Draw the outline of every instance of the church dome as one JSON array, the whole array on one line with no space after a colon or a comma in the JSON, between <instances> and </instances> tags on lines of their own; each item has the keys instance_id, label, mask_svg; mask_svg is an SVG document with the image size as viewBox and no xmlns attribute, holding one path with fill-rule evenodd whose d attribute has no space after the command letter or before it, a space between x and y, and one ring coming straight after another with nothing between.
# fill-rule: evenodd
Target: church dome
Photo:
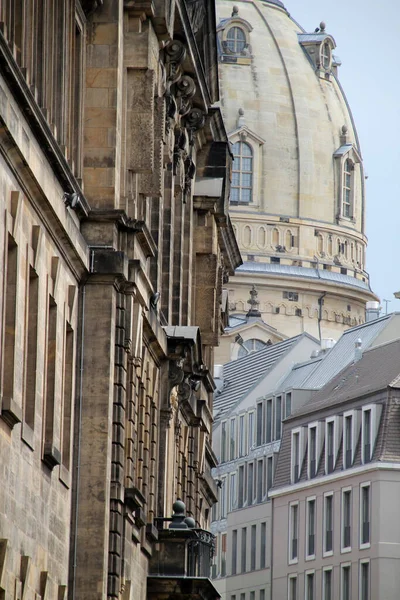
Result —
<instances>
[{"instance_id":1,"label":"church dome","mask_svg":"<svg viewBox=\"0 0 400 600\"><path fill-rule=\"evenodd\" d=\"M246 299L252 283L258 287L263 319L290 336L305 330L318 335L322 324L323 335L338 337L345 327L365 320L365 302L377 299L370 290L368 275L365 270L365 211L364 176L360 147L352 115L338 78L339 60L335 53L336 41L321 22L314 32L306 32L293 20L281 0L249 0L233 2L217 0L218 43L220 70L221 105L234 157L230 203L231 213L244 263L237 272L233 285L235 311L247 312ZM295 308L287 296L298 298ZM320 309L322 293L324 309ZM294 319L282 319L282 314Z\"/></svg>"}]
</instances>

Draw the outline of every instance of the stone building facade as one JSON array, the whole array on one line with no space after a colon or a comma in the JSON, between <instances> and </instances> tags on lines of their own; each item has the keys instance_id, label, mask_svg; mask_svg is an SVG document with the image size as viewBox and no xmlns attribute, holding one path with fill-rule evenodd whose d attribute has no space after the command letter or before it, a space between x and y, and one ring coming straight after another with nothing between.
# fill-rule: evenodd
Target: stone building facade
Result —
<instances>
[{"instance_id":1,"label":"stone building facade","mask_svg":"<svg viewBox=\"0 0 400 600\"><path fill-rule=\"evenodd\" d=\"M223 287L241 259L227 211L231 159L220 111L212 106L218 99L214 2L135 2L128 0L71 0L52 2L29 0L0 4L0 169L1 191L0 264L2 287L0 298L1 399L0 426L0 597L7 599L131 599L156 598L171 585L177 591L183 576L194 597L218 597L195 555L167 578L159 547L179 538L167 528L176 498L184 500L190 525L180 542L189 550L192 537L209 552L212 541L206 532L217 490L209 469L217 463L211 445L213 352L226 317L222 303Z\"/></svg>"},{"instance_id":2,"label":"stone building facade","mask_svg":"<svg viewBox=\"0 0 400 600\"><path fill-rule=\"evenodd\" d=\"M289 337L306 331L315 337L337 339L345 329L364 322L366 302L377 300L370 288L365 263L367 240L365 233L365 179L361 152L355 124L340 82L340 61L336 55L336 42L323 22L311 32L306 32L288 12L295 7L277 0L243 1L217 0L218 47L221 88L221 106L234 156L230 212L244 262L230 287L232 313L242 317L246 313L249 289L255 284L259 294L259 309L266 324Z\"/></svg>"}]
</instances>

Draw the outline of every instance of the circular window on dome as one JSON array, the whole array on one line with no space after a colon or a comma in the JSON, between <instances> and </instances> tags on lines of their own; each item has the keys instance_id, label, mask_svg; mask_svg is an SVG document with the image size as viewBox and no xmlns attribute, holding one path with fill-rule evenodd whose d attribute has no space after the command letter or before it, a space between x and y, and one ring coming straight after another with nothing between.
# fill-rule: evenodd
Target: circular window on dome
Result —
<instances>
[{"instance_id":1,"label":"circular window on dome","mask_svg":"<svg viewBox=\"0 0 400 600\"><path fill-rule=\"evenodd\" d=\"M327 41L322 44L321 49L321 65L325 70L329 69L331 65L332 53L330 44Z\"/></svg>"},{"instance_id":2,"label":"circular window on dome","mask_svg":"<svg viewBox=\"0 0 400 600\"><path fill-rule=\"evenodd\" d=\"M246 36L244 30L236 26L229 29L227 33L226 40L226 47L228 51L234 54L241 54L246 46Z\"/></svg>"}]
</instances>

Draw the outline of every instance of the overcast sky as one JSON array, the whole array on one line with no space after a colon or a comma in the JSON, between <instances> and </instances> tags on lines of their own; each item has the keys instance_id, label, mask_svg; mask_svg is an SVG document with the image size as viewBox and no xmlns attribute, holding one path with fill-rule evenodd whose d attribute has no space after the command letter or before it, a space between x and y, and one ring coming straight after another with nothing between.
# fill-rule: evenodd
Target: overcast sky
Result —
<instances>
[{"instance_id":1,"label":"overcast sky","mask_svg":"<svg viewBox=\"0 0 400 600\"><path fill-rule=\"evenodd\" d=\"M325 21L327 33L333 35L337 45L335 52L341 59L342 65L339 69L339 77L351 107L359 135L365 170L368 177L366 184L367 218L367 235L369 240L367 252L367 265L372 289L380 298L385 315L385 299L390 300L387 312L400 311L400 300L395 300L393 293L400 290L400 75L399 56L400 0L284 0L285 6L295 20L308 31L314 31L321 21Z\"/></svg>"}]
</instances>

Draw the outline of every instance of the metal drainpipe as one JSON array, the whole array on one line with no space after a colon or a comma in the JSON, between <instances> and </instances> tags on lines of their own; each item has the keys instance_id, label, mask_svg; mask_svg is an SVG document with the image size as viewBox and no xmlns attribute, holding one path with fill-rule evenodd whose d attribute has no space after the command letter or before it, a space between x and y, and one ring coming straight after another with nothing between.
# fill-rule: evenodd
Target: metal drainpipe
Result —
<instances>
[{"instance_id":1,"label":"metal drainpipe","mask_svg":"<svg viewBox=\"0 0 400 600\"><path fill-rule=\"evenodd\" d=\"M82 409L83 381L84 359L84 336L85 312L86 280L83 284L81 295L82 301L81 326L81 338L80 363L79 374L80 378L79 387L79 392L77 397L78 411L78 426L77 435L76 458L76 489L75 498L74 531L74 544L72 560L72 567L73 571L72 578L72 600L75 600L76 594L76 578L77 556L77 541L78 527L79 505L80 477L80 463L81 441Z\"/></svg>"}]
</instances>

